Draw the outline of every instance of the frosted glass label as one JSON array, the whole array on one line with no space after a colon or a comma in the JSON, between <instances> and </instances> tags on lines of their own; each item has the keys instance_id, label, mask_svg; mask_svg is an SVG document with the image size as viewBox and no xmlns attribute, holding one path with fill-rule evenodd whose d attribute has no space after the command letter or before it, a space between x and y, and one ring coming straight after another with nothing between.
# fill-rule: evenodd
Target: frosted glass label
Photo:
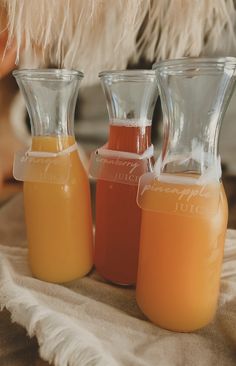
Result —
<instances>
[{"instance_id":1,"label":"frosted glass label","mask_svg":"<svg viewBox=\"0 0 236 366\"><path fill-rule=\"evenodd\" d=\"M142 155L135 154L116 151L110 150L103 148L96 151L91 155L89 172L91 177L97 179L131 185L138 185L139 179L141 175L151 170L150 158L153 154L153 147L151 147Z\"/></svg>"},{"instance_id":2,"label":"frosted glass label","mask_svg":"<svg viewBox=\"0 0 236 366\"><path fill-rule=\"evenodd\" d=\"M146 173L140 179L137 197L137 204L144 210L156 212L160 212L179 215L192 216L204 216L215 215L218 211L220 199L221 186L218 182L202 185L195 183L190 179L190 183L186 185L187 179L185 176L184 183L173 183L164 181L163 176L161 180L152 173Z\"/></svg>"},{"instance_id":3,"label":"frosted glass label","mask_svg":"<svg viewBox=\"0 0 236 366\"><path fill-rule=\"evenodd\" d=\"M53 184L64 184L68 182L70 173L71 162L70 153L73 151L77 150L77 146L74 145L64 151L57 153L45 152L23 151L15 153L13 168L13 175L16 180L27 182L52 183Z\"/></svg>"}]
</instances>

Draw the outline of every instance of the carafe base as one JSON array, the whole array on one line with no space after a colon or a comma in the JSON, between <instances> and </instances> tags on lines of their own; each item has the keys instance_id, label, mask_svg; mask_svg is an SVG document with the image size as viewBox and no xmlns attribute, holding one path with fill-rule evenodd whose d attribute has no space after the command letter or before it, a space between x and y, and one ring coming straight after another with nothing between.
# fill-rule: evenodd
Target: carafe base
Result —
<instances>
[{"instance_id":1,"label":"carafe base","mask_svg":"<svg viewBox=\"0 0 236 366\"><path fill-rule=\"evenodd\" d=\"M138 306L143 313L144 313L148 320L149 320L154 324L159 327L163 329L165 329L169 331L181 333L192 333L201 329L205 327L211 323L214 319L215 315L215 311L211 317L210 317L205 321L201 323L199 321L199 325L191 326L185 327L187 326L171 326L171 324L168 325L168 324L155 319L151 316L148 313L142 306L138 300L139 299L136 299ZM194 320L194 316L193 314L193 318Z\"/></svg>"},{"instance_id":2,"label":"carafe base","mask_svg":"<svg viewBox=\"0 0 236 366\"><path fill-rule=\"evenodd\" d=\"M87 275L92 271L93 267L93 265L90 266L90 267L83 271L82 271L75 275L65 276L64 277L60 276L45 276L41 274L40 274L36 271L34 271L31 267L32 276L37 279L46 282L58 284L61 284L69 282L82 278Z\"/></svg>"},{"instance_id":3,"label":"carafe base","mask_svg":"<svg viewBox=\"0 0 236 366\"><path fill-rule=\"evenodd\" d=\"M134 287L136 286L136 282L134 281L130 282L115 280L111 278L109 278L109 276L103 274L102 270L101 272L95 265L96 269L96 271L99 275L100 276L107 282L113 285L124 287Z\"/></svg>"}]
</instances>

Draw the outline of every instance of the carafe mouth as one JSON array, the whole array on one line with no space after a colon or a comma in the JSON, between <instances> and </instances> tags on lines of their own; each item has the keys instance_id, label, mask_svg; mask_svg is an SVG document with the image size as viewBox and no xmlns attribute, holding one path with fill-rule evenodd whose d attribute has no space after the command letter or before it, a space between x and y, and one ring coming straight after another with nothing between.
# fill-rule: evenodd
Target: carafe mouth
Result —
<instances>
[{"instance_id":1,"label":"carafe mouth","mask_svg":"<svg viewBox=\"0 0 236 366\"><path fill-rule=\"evenodd\" d=\"M128 81L133 81L152 80L156 78L154 70L142 69L133 69L129 70L117 70L103 71L98 74L99 78L114 81L123 81L121 80Z\"/></svg>"},{"instance_id":2,"label":"carafe mouth","mask_svg":"<svg viewBox=\"0 0 236 366\"><path fill-rule=\"evenodd\" d=\"M46 80L55 81L59 80L64 81L69 81L74 78L81 79L84 77L84 73L78 70L60 69L55 69L51 68L53 69L26 69L14 70L12 74L13 74L14 77L19 78L17 77L23 78L27 80Z\"/></svg>"},{"instance_id":3,"label":"carafe mouth","mask_svg":"<svg viewBox=\"0 0 236 366\"><path fill-rule=\"evenodd\" d=\"M174 59L170 59L164 60L154 64L152 67L152 69L158 72L166 74L175 75L193 72L199 74L212 73L216 73L224 71L225 69L230 70L235 70L236 66L236 58L234 57L207 58L197 58L185 57L187 58Z\"/></svg>"}]
</instances>

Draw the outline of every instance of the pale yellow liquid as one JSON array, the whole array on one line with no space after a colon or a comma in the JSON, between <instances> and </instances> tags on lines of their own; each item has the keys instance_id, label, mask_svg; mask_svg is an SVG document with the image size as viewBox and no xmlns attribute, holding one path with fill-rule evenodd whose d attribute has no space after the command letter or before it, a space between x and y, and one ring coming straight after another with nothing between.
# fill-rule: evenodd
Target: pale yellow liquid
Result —
<instances>
[{"instance_id":1,"label":"pale yellow liquid","mask_svg":"<svg viewBox=\"0 0 236 366\"><path fill-rule=\"evenodd\" d=\"M29 182L24 182L24 201L28 243L29 251L29 262L33 275L42 280L59 283L69 281L83 276L89 272L93 264L92 229L92 224L90 198L89 184L87 175L76 151L70 154L70 165L68 181L64 184ZM34 137L32 143L32 151L39 151L56 152L66 148L75 143L74 137L70 136L65 136L49 137L44 136L40 137ZM60 162L57 167L60 169Z\"/></svg>"},{"instance_id":2,"label":"pale yellow liquid","mask_svg":"<svg viewBox=\"0 0 236 366\"><path fill-rule=\"evenodd\" d=\"M142 210L141 231L139 261L137 285L137 301L141 309L151 321L160 326L171 330L187 332L203 327L211 321L216 311L219 291L221 267L227 223L227 203L223 187L220 183L216 201L220 197L218 209L214 213L206 216L194 215L181 215L168 212L154 212ZM143 204L150 202L168 210L176 199L174 193L149 192ZM205 201L195 196L193 208L199 208L199 204L203 205ZM206 190L217 193L217 188L209 185ZM166 185L167 190L173 187L179 189L179 185ZM209 205L214 205L214 199ZM181 187L188 189L187 185ZM207 199L205 205L209 206ZM189 204L189 210L193 210Z\"/></svg>"}]
</instances>

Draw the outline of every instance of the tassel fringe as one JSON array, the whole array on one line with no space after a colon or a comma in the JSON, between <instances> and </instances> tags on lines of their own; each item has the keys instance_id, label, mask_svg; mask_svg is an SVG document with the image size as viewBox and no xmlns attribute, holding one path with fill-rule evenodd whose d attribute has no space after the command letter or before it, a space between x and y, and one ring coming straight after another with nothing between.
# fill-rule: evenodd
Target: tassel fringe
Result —
<instances>
[{"instance_id":1,"label":"tassel fringe","mask_svg":"<svg viewBox=\"0 0 236 366\"><path fill-rule=\"evenodd\" d=\"M93 365L100 366L118 366L117 362L103 350L103 346L93 334L78 324L77 320L62 313L53 311L48 307L41 305L36 293L32 289L31 291L16 282L20 281L15 279L14 271L9 261L7 264L4 255L0 255L0 311L4 308L8 309L11 313L13 321L25 327L30 337L36 336L39 343L41 357L49 362L53 362L55 366L79 366L89 366ZM7 251L9 256L13 253L14 257L17 253L26 257L26 249L14 248L9 248L1 246L1 253Z\"/></svg>"}]
</instances>

